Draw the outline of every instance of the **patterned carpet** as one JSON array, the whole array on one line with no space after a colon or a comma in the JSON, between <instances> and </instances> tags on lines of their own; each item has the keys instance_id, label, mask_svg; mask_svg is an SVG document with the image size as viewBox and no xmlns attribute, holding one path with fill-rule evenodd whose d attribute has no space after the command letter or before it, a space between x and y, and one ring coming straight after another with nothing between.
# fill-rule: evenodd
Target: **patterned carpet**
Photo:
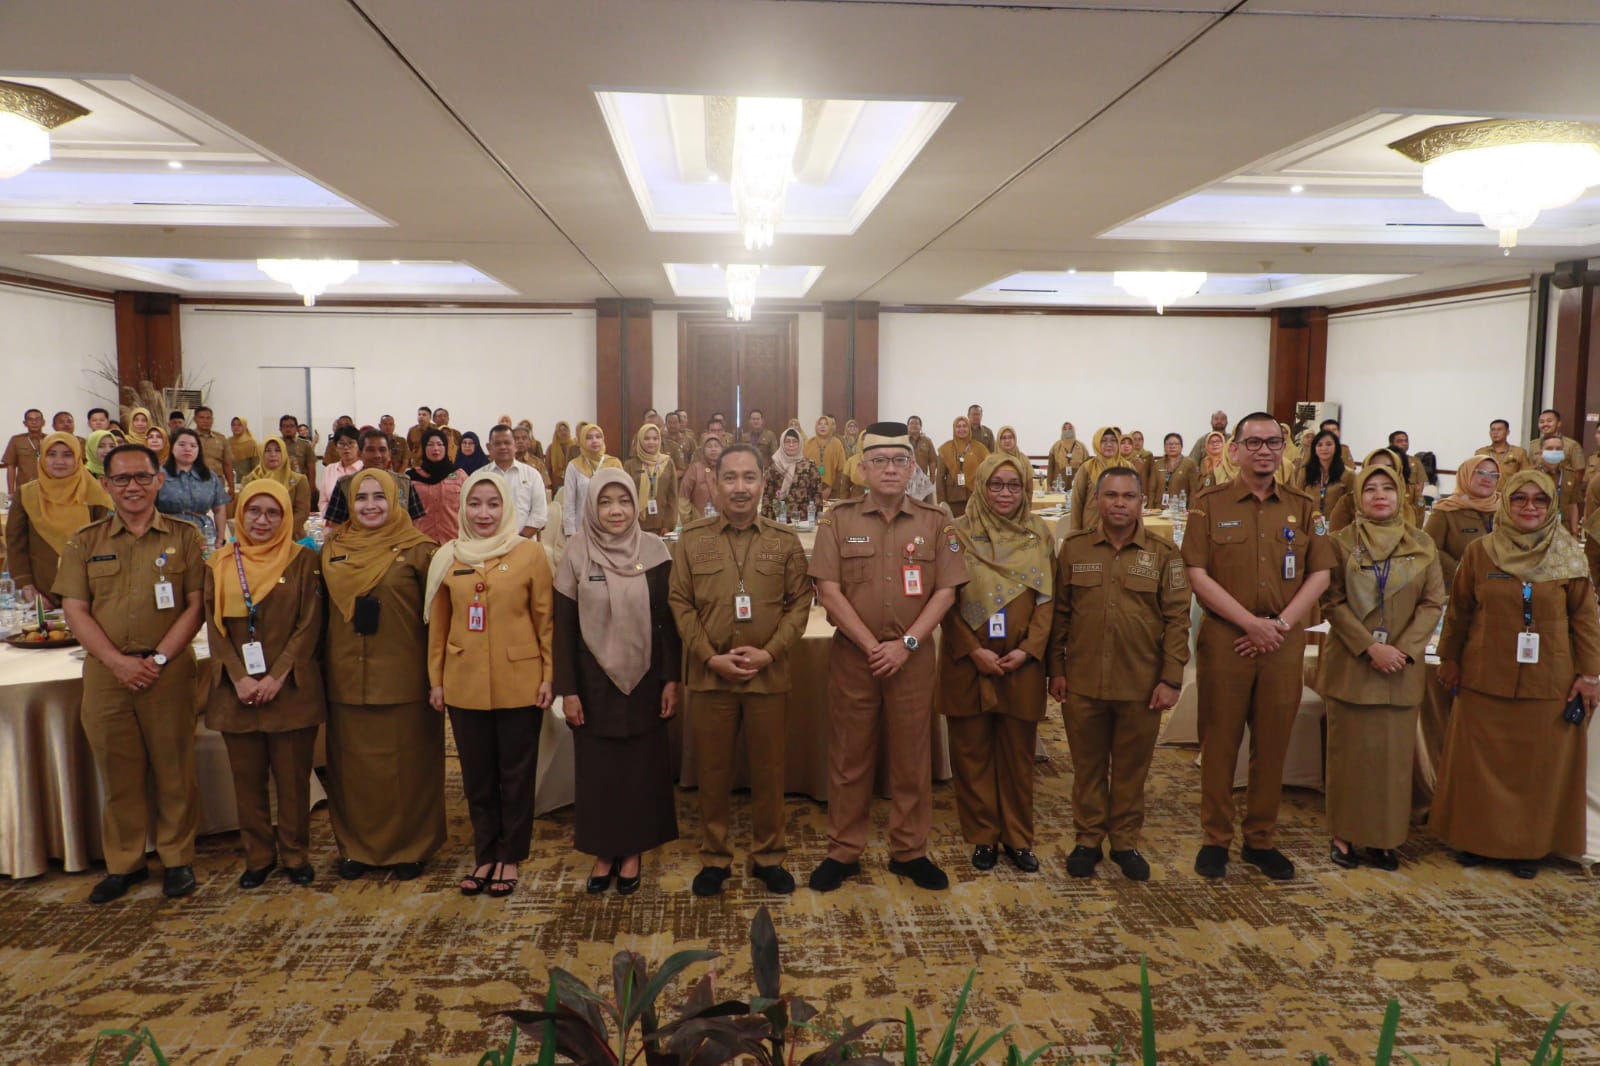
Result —
<instances>
[{"instance_id":1,"label":"patterned carpet","mask_svg":"<svg viewBox=\"0 0 1600 1066\"><path fill-rule=\"evenodd\" d=\"M742 994L750 987L746 931L757 906L768 901L782 941L786 980L834 1020L913 1011L921 1026L942 1026L969 967L978 967L970 1019L988 1029L1010 1024L1023 1049L1055 1041L1047 1061L1106 1061L1115 1045L1138 1049L1138 957L1149 956L1163 1063L1303 1062L1323 1050L1337 1062L1371 1061L1387 998L1403 1001L1399 1045L1426 1063L1488 1063L1497 1044L1510 1062L1527 1062L1556 1004L1574 1004L1564 1031L1570 1062L1600 1062L1600 894L1593 876L1571 864L1552 863L1530 884L1498 868L1460 869L1433 839L1413 840L1400 873L1338 871L1327 862L1319 794L1290 793L1283 846L1302 868L1298 881L1274 885L1237 861L1221 886L1195 877L1197 775L1190 752L1160 748L1152 775L1145 852L1156 869L1149 884L1126 883L1109 862L1089 882L1068 879L1071 777L1059 716L1044 729L1053 760L1039 766L1040 875L973 871L958 832L950 787L936 787L934 856L953 874L949 893L924 893L886 873L881 845L869 852L863 877L828 897L804 890L775 901L741 875L714 901L691 896L697 811L692 793L679 794L683 839L647 859L644 890L632 898L583 894L588 860L570 852L570 813L540 820L518 893L507 901L462 898L453 887L466 862L468 825L452 760L450 846L419 882L340 881L327 871L335 856L326 811L313 815L320 880L305 890L278 877L253 894L235 887L242 865L231 835L202 840L197 866L201 890L178 904L161 900L158 877L116 905L93 909L83 901L97 875L51 874L31 882L0 881L0 1062L83 1063L99 1028L147 1023L175 1064L472 1063L508 1029L493 1011L537 1004L551 963L598 982L615 950L628 945L656 963L680 945L719 949L719 993ZM824 852L825 818L816 803L790 800L792 867L802 878Z\"/></svg>"}]
</instances>

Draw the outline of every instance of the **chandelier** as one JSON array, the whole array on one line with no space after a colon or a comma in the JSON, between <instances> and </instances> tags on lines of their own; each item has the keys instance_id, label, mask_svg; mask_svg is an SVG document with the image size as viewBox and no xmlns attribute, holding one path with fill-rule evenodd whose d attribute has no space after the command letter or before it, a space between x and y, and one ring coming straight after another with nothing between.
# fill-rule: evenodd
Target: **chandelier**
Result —
<instances>
[{"instance_id":1,"label":"chandelier","mask_svg":"<svg viewBox=\"0 0 1600 1066\"><path fill-rule=\"evenodd\" d=\"M781 223L785 193L792 176L793 160L802 129L802 102L796 98L738 97L736 107L734 142L732 156L731 190L734 210L742 231L746 250L771 247L777 226Z\"/></svg>"},{"instance_id":2,"label":"chandelier","mask_svg":"<svg viewBox=\"0 0 1600 1066\"><path fill-rule=\"evenodd\" d=\"M1600 126L1579 122L1539 120L1488 120L1436 126L1388 145L1392 149L1423 166L1423 192L1444 201L1452 210L1479 215L1484 225L1499 232L1499 246L1507 251L1516 245L1518 231L1532 225L1541 211L1568 205L1600 181Z\"/></svg>"},{"instance_id":3,"label":"chandelier","mask_svg":"<svg viewBox=\"0 0 1600 1066\"><path fill-rule=\"evenodd\" d=\"M751 320L753 307L755 301L757 281L762 269L760 265L738 264L731 264L725 270L730 308L727 315L738 323Z\"/></svg>"},{"instance_id":4,"label":"chandelier","mask_svg":"<svg viewBox=\"0 0 1600 1066\"><path fill-rule=\"evenodd\" d=\"M1206 272L1158 271L1118 271L1113 273L1113 283L1131 295L1145 300L1153 304L1159 314L1164 314L1165 307L1179 300L1194 296L1207 279Z\"/></svg>"},{"instance_id":5,"label":"chandelier","mask_svg":"<svg viewBox=\"0 0 1600 1066\"><path fill-rule=\"evenodd\" d=\"M342 283L357 273L359 265L357 261L325 259L257 259L257 267L270 278L288 286L303 297L305 307L314 306L316 298L332 286Z\"/></svg>"},{"instance_id":6,"label":"chandelier","mask_svg":"<svg viewBox=\"0 0 1600 1066\"><path fill-rule=\"evenodd\" d=\"M89 113L86 109L47 90L19 83L0 81L0 179L11 178L51 158L50 130Z\"/></svg>"}]
</instances>

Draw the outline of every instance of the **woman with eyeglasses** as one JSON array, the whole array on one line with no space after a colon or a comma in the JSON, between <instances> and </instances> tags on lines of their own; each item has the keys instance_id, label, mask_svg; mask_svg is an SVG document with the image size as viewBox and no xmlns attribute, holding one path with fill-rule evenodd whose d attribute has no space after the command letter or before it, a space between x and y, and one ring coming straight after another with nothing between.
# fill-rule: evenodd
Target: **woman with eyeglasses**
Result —
<instances>
[{"instance_id":1,"label":"woman with eyeglasses","mask_svg":"<svg viewBox=\"0 0 1600 1066\"><path fill-rule=\"evenodd\" d=\"M823 486L815 465L803 454L804 442L799 428L789 426L782 432L779 447L766 471L762 513L765 518L795 523L804 520L811 509L816 514L822 514L824 493Z\"/></svg>"},{"instance_id":2,"label":"woman with eyeglasses","mask_svg":"<svg viewBox=\"0 0 1600 1066\"><path fill-rule=\"evenodd\" d=\"M230 498L220 476L214 475L202 459L202 442L194 429L184 428L173 433L169 454L163 465L167 477L156 498L159 512L197 526L218 550L227 544L227 507Z\"/></svg>"},{"instance_id":3,"label":"woman with eyeglasses","mask_svg":"<svg viewBox=\"0 0 1600 1066\"><path fill-rule=\"evenodd\" d=\"M1090 442L1095 454L1079 469L1072 483L1072 509L1068 516L1071 532L1091 528L1098 523L1098 514L1095 503L1095 487L1101 474L1106 470L1121 465L1118 453L1122 436L1121 430L1113 425L1097 428Z\"/></svg>"},{"instance_id":4,"label":"woman with eyeglasses","mask_svg":"<svg viewBox=\"0 0 1600 1066\"><path fill-rule=\"evenodd\" d=\"M1490 859L1506 862L1517 878L1535 878L1541 858L1552 853L1583 854L1586 837L1587 725L1600 694L1600 622L1584 550L1558 519L1553 482L1540 471L1522 471L1505 481L1493 531L1467 546L1455 575L1438 650L1440 683L1456 691L1431 816L1431 830L1456 851L1461 864L1472 867Z\"/></svg>"},{"instance_id":5,"label":"woman with eyeglasses","mask_svg":"<svg viewBox=\"0 0 1600 1066\"><path fill-rule=\"evenodd\" d=\"M1456 474L1455 493L1436 502L1424 528L1438 548L1445 581L1451 582L1467 547L1473 542L1492 531L1501 500L1499 488L1502 477L1499 461L1492 456L1476 455L1461 464Z\"/></svg>"}]
</instances>

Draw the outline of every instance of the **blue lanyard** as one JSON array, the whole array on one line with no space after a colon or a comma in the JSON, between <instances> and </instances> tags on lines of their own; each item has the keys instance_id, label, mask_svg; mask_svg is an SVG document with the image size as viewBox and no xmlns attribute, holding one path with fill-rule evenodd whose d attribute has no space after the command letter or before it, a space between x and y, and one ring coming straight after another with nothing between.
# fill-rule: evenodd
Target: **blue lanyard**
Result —
<instances>
[{"instance_id":1,"label":"blue lanyard","mask_svg":"<svg viewBox=\"0 0 1600 1066\"><path fill-rule=\"evenodd\" d=\"M242 563L241 553L238 545L234 546L234 554L238 576L247 611L247 621L250 638L254 641L256 633L256 609Z\"/></svg>"},{"instance_id":2,"label":"blue lanyard","mask_svg":"<svg viewBox=\"0 0 1600 1066\"><path fill-rule=\"evenodd\" d=\"M1372 568L1377 583L1378 595L1378 606L1380 614L1380 625L1385 616L1385 593L1392 566L1392 559L1385 559L1381 568L1375 562Z\"/></svg>"},{"instance_id":3,"label":"blue lanyard","mask_svg":"<svg viewBox=\"0 0 1600 1066\"><path fill-rule=\"evenodd\" d=\"M1532 598L1532 583L1524 581L1522 585L1522 604L1525 632L1533 632Z\"/></svg>"}]
</instances>

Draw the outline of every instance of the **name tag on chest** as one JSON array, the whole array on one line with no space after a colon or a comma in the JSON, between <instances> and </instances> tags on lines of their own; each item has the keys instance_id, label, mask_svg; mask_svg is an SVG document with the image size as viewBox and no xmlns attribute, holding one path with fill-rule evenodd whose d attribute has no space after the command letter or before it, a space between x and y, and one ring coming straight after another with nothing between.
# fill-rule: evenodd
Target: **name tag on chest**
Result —
<instances>
[{"instance_id":1,"label":"name tag on chest","mask_svg":"<svg viewBox=\"0 0 1600 1066\"><path fill-rule=\"evenodd\" d=\"M1007 635L1007 626L1006 613L1003 609L988 617L988 636L992 639L1005 639Z\"/></svg>"},{"instance_id":2,"label":"name tag on chest","mask_svg":"<svg viewBox=\"0 0 1600 1066\"><path fill-rule=\"evenodd\" d=\"M923 572L920 564L907 564L902 567L903 575L903 586L904 594L909 597L921 597L923 593Z\"/></svg>"},{"instance_id":3,"label":"name tag on chest","mask_svg":"<svg viewBox=\"0 0 1600 1066\"><path fill-rule=\"evenodd\" d=\"M1526 631L1517 634L1516 661L1520 664L1535 664L1539 663L1540 641L1539 633Z\"/></svg>"},{"instance_id":4,"label":"name tag on chest","mask_svg":"<svg viewBox=\"0 0 1600 1066\"><path fill-rule=\"evenodd\" d=\"M241 652L246 671L251 676L259 676L267 672L267 667L263 646L260 641L251 641L241 646Z\"/></svg>"},{"instance_id":5,"label":"name tag on chest","mask_svg":"<svg viewBox=\"0 0 1600 1066\"><path fill-rule=\"evenodd\" d=\"M162 580L155 583L154 588L155 603L158 610L174 609L176 605L174 588L171 582L166 580Z\"/></svg>"},{"instance_id":6,"label":"name tag on chest","mask_svg":"<svg viewBox=\"0 0 1600 1066\"><path fill-rule=\"evenodd\" d=\"M472 632L485 632L487 625L487 605L477 602L468 605L467 615L468 619L468 630Z\"/></svg>"},{"instance_id":7,"label":"name tag on chest","mask_svg":"<svg viewBox=\"0 0 1600 1066\"><path fill-rule=\"evenodd\" d=\"M753 608L751 595L741 593L734 596L735 620L741 622L749 622L753 620Z\"/></svg>"}]
</instances>

